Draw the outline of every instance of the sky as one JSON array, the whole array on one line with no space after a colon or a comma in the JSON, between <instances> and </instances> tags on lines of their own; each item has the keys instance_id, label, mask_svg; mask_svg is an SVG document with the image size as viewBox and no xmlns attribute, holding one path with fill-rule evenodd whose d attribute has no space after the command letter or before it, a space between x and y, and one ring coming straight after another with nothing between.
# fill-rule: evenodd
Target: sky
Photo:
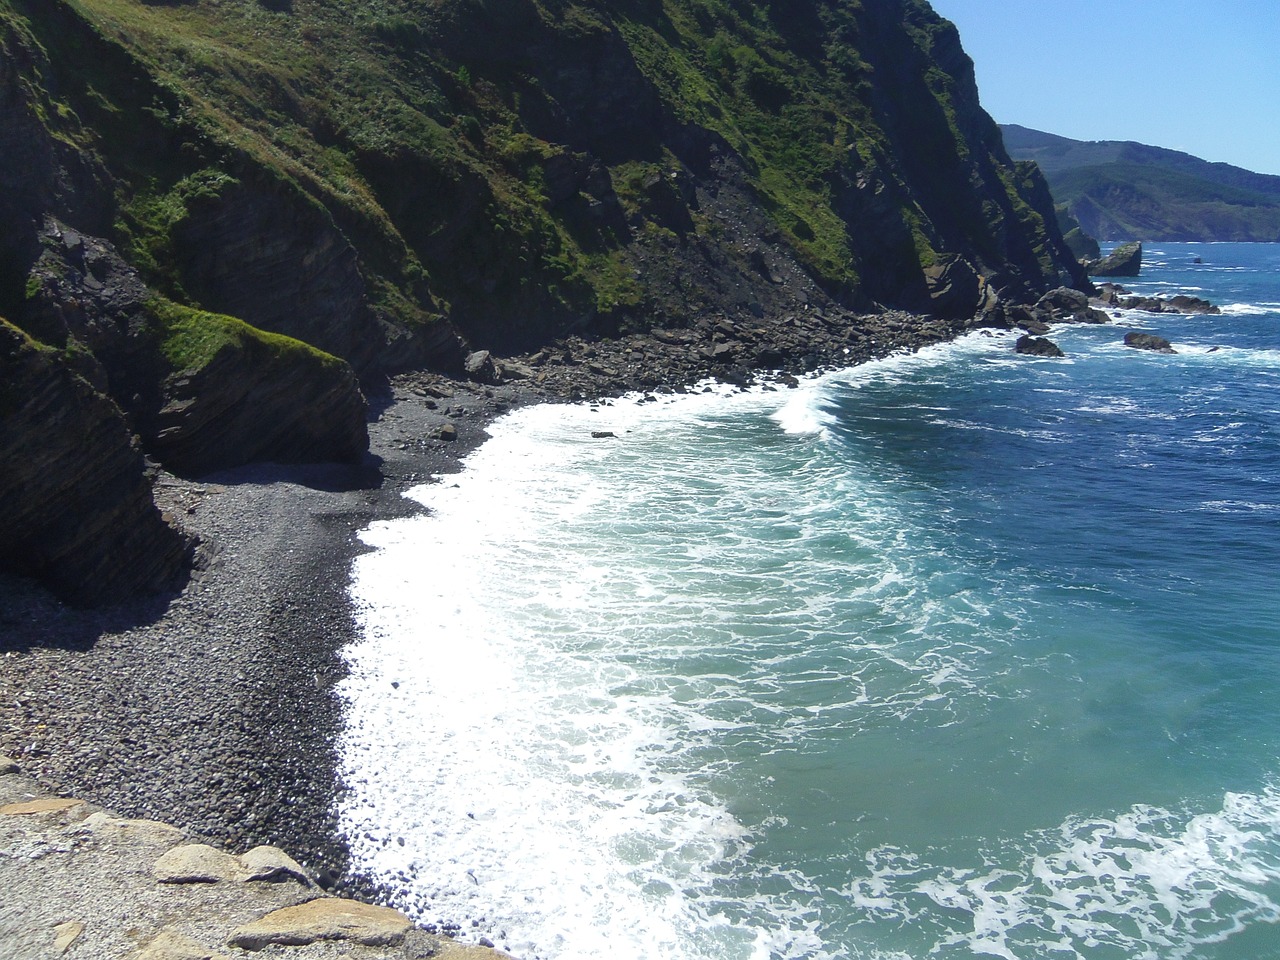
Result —
<instances>
[{"instance_id":1,"label":"sky","mask_svg":"<svg viewBox=\"0 0 1280 960\"><path fill-rule=\"evenodd\" d=\"M1258 172L1280 175L1280 0L930 0L936 12L957 24L965 50L974 61L982 104L998 122L1016 124L1080 140L1130 140L1183 151L1210 161L1223 161Z\"/></svg>"}]
</instances>

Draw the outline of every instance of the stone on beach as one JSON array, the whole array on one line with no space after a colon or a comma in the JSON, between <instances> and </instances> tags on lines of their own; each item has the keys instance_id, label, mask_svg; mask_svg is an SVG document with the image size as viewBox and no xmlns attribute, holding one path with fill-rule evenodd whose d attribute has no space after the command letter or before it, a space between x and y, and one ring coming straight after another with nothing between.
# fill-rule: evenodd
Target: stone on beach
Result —
<instances>
[{"instance_id":1,"label":"stone on beach","mask_svg":"<svg viewBox=\"0 0 1280 960\"><path fill-rule=\"evenodd\" d=\"M125 838L131 838L173 845L183 842L186 838L185 832L172 825L153 820L116 818L102 810L89 816L84 822L84 826L95 833L112 834Z\"/></svg>"},{"instance_id":2,"label":"stone on beach","mask_svg":"<svg viewBox=\"0 0 1280 960\"><path fill-rule=\"evenodd\" d=\"M183 933L172 929L165 929L150 942L137 956L136 960L229 960L224 954L209 949Z\"/></svg>"},{"instance_id":3,"label":"stone on beach","mask_svg":"<svg viewBox=\"0 0 1280 960\"><path fill-rule=\"evenodd\" d=\"M63 798L40 798L32 800L8 804L0 808L0 815L19 816L34 815L46 813L63 812L82 805L83 801L77 799Z\"/></svg>"},{"instance_id":4,"label":"stone on beach","mask_svg":"<svg viewBox=\"0 0 1280 960\"><path fill-rule=\"evenodd\" d=\"M263 845L251 849L240 858L245 871L244 879L251 881L271 881L294 880L306 886L311 886L312 882L305 869L281 849L273 846Z\"/></svg>"},{"instance_id":5,"label":"stone on beach","mask_svg":"<svg viewBox=\"0 0 1280 960\"><path fill-rule=\"evenodd\" d=\"M53 950L58 954L62 954L66 952L85 930L85 923L78 921L67 921L54 927L55 938Z\"/></svg>"},{"instance_id":6,"label":"stone on beach","mask_svg":"<svg viewBox=\"0 0 1280 960\"><path fill-rule=\"evenodd\" d=\"M205 844L187 844L168 851L157 860L153 868L153 874L158 882L174 884L199 883L212 883L244 879L245 869L239 859Z\"/></svg>"},{"instance_id":7,"label":"stone on beach","mask_svg":"<svg viewBox=\"0 0 1280 960\"><path fill-rule=\"evenodd\" d=\"M341 940L372 946L394 946L401 943L413 925L405 915L393 909L339 898L323 898L277 910L240 928L229 940L230 945L244 949L257 950L272 945L305 945L321 941Z\"/></svg>"}]
</instances>

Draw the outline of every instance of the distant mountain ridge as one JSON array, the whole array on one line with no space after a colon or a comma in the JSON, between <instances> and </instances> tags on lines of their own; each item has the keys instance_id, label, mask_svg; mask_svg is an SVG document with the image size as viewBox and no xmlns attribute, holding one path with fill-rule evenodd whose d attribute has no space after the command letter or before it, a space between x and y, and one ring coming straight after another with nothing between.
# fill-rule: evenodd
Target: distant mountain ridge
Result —
<instances>
[{"instance_id":1,"label":"distant mountain ridge","mask_svg":"<svg viewBox=\"0 0 1280 960\"><path fill-rule=\"evenodd\" d=\"M1102 240L1233 241L1280 242L1280 176L1257 173L1223 163L1210 162L1182 152L1129 141L1080 141L1012 124L1000 125L1007 149L1012 159L1036 161L1048 181L1057 203L1065 206L1086 232Z\"/></svg>"}]
</instances>

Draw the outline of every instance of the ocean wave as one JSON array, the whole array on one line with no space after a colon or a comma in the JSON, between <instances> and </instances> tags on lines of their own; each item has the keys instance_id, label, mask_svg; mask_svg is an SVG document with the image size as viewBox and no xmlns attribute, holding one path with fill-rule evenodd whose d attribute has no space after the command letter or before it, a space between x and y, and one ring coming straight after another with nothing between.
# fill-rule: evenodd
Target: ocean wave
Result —
<instances>
[{"instance_id":1,"label":"ocean wave","mask_svg":"<svg viewBox=\"0 0 1280 960\"><path fill-rule=\"evenodd\" d=\"M1220 306L1223 315L1234 316L1258 316L1276 312L1280 305L1274 304L1240 302L1225 304Z\"/></svg>"},{"instance_id":2,"label":"ocean wave","mask_svg":"<svg viewBox=\"0 0 1280 960\"><path fill-rule=\"evenodd\" d=\"M1280 923L1280 794L1272 787L1258 794L1226 794L1220 810L1195 815L1139 805L1113 819L1071 819L1054 832L1035 838L1021 853L1019 869L1006 866L1020 860L1006 851L975 866L945 866L910 851L883 846L866 854L866 873L842 891L859 909L876 918L931 931L929 955L946 958L978 955L1017 960L1031 956L1094 960L1102 956L1141 960L1182 960L1206 945L1224 942L1252 925Z\"/></svg>"}]
</instances>

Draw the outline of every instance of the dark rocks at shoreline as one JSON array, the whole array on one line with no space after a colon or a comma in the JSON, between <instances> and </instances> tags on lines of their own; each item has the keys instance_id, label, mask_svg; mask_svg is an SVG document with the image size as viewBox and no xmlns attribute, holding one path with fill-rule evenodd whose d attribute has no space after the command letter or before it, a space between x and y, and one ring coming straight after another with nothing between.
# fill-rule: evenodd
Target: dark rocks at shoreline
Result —
<instances>
[{"instance_id":1,"label":"dark rocks at shoreline","mask_svg":"<svg viewBox=\"0 0 1280 960\"><path fill-rule=\"evenodd\" d=\"M1015 354L1049 358L1060 358L1066 356L1057 344L1046 338L1037 338L1025 333L1015 342Z\"/></svg>"},{"instance_id":2,"label":"dark rocks at shoreline","mask_svg":"<svg viewBox=\"0 0 1280 960\"><path fill-rule=\"evenodd\" d=\"M1101 302L1122 309L1138 310L1153 313L1173 313L1187 315L1221 315L1221 309L1207 300L1186 294L1180 294L1169 297L1146 297L1134 295L1124 287L1113 283L1099 284L1099 298Z\"/></svg>"},{"instance_id":3,"label":"dark rocks at shoreline","mask_svg":"<svg viewBox=\"0 0 1280 960\"><path fill-rule=\"evenodd\" d=\"M1121 245L1108 255L1099 260L1091 261L1085 264L1086 271L1090 276L1105 277L1136 277L1140 275L1143 248L1141 243L1136 241Z\"/></svg>"},{"instance_id":4,"label":"dark rocks at shoreline","mask_svg":"<svg viewBox=\"0 0 1280 960\"><path fill-rule=\"evenodd\" d=\"M573 335L531 354L495 360L498 381L510 384L519 383L547 399L579 400L644 391L683 392L699 380L714 379L744 387L766 380L810 373L821 368L854 365L894 353L950 340L973 325L973 320L945 320L892 311L861 315L836 307L811 307L779 316L732 321L723 317L700 318L684 328L664 328L607 339L590 340Z\"/></svg>"},{"instance_id":5,"label":"dark rocks at shoreline","mask_svg":"<svg viewBox=\"0 0 1280 960\"><path fill-rule=\"evenodd\" d=\"M1155 335L1137 332L1130 332L1125 335L1124 342L1126 347L1166 354L1176 354L1175 350L1167 339Z\"/></svg>"},{"instance_id":6,"label":"dark rocks at shoreline","mask_svg":"<svg viewBox=\"0 0 1280 960\"><path fill-rule=\"evenodd\" d=\"M1108 314L1094 306L1085 292L1066 287L1059 287L1044 294L1033 304L1000 302L981 318L986 325L1008 329L1018 328L1034 336L1042 336L1050 331L1052 323L1108 323L1112 320Z\"/></svg>"}]
</instances>

